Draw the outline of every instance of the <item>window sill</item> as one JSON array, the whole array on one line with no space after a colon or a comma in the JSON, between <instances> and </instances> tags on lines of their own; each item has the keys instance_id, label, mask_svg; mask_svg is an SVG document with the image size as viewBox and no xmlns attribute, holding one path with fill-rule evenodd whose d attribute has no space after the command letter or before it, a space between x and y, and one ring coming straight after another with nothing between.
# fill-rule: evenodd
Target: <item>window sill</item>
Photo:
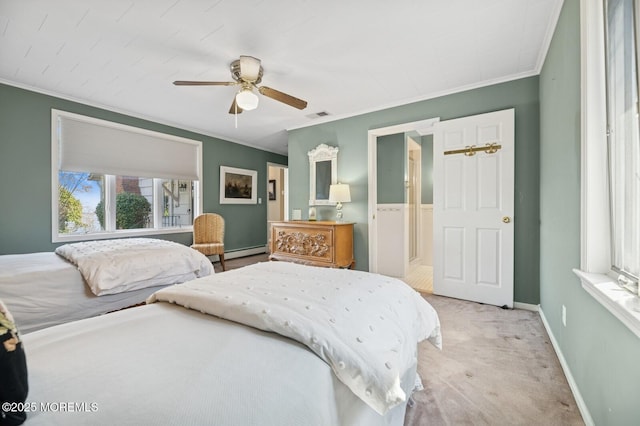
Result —
<instances>
[{"instance_id":1,"label":"window sill","mask_svg":"<svg viewBox=\"0 0 640 426\"><path fill-rule=\"evenodd\" d=\"M574 273L580 278L583 288L609 311L632 331L636 336L640 337L640 297L629 292L621 288L617 284L611 277L601 274L588 273L574 268Z\"/></svg>"},{"instance_id":2,"label":"window sill","mask_svg":"<svg viewBox=\"0 0 640 426\"><path fill-rule=\"evenodd\" d=\"M111 232L97 232L85 234L68 234L60 235L56 234L52 236L52 243L66 243L80 241L122 238L129 237L147 237L155 235L163 235L181 233L193 233L193 225L184 226L184 227L164 228L157 229L155 228L151 228L136 230L122 230Z\"/></svg>"}]
</instances>

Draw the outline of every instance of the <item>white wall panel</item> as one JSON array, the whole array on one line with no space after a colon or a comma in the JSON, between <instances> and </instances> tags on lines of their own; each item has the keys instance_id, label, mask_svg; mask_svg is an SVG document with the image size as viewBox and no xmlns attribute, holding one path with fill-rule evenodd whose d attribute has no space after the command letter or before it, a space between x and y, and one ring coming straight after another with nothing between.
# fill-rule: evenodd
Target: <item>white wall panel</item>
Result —
<instances>
[{"instance_id":1,"label":"white wall panel","mask_svg":"<svg viewBox=\"0 0 640 426\"><path fill-rule=\"evenodd\" d=\"M404 239L404 232L407 221L407 210L405 204L378 204L376 213L378 230L378 273L394 277L405 278L406 270L407 248Z\"/></svg>"},{"instance_id":2,"label":"white wall panel","mask_svg":"<svg viewBox=\"0 0 640 426\"><path fill-rule=\"evenodd\" d=\"M421 207L421 229L422 265L433 266L433 204L423 204Z\"/></svg>"}]
</instances>

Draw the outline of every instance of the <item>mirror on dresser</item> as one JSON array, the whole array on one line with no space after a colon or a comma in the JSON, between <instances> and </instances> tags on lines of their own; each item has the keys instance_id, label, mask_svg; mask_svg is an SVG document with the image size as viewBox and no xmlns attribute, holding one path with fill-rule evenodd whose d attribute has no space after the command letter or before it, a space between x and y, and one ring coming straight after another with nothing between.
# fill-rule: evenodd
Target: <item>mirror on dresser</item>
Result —
<instances>
[{"instance_id":1,"label":"mirror on dresser","mask_svg":"<svg viewBox=\"0 0 640 426\"><path fill-rule=\"evenodd\" d=\"M329 192L330 184L337 184L337 156L339 148L326 145L327 144L320 144L315 148L308 152L310 171L310 195L309 206L322 205L335 205L335 202L329 201Z\"/></svg>"}]
</instances>

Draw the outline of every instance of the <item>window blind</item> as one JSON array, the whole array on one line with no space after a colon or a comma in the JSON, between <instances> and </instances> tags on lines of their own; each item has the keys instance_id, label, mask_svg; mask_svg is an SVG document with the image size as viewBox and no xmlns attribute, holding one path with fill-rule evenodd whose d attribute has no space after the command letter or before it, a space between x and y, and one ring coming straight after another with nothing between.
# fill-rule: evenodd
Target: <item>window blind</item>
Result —
<instances>
[{"instance_id":1,"label":"window blind","mask_svg":"<svg viewBox=\"0 0 640 426\"><path fill-rule=\"evenodd\" d=\"M74 115L58 114L59 160L59 170L126 176L192 180L200 180L199 151L202 142L194 141L100 120Z\"/></svg>"}]
</instances>

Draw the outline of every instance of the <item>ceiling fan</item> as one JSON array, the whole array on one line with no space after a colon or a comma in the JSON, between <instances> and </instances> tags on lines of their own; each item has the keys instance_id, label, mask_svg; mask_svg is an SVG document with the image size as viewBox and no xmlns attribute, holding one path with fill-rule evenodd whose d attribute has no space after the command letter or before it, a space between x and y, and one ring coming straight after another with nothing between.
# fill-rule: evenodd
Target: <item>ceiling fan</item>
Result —
<instances>
[{"instance_id":1,"label":"ceiling fan","mask_svg":"<svg viewBox=\"0 0 640 426\"><path fill-rule=\"evenodd\" d=\"M307 102L303 100L271 88L264 86L257 86L262 81L263 71L260 59L249 56L240 56L240 59L234 60L230 66L231 74L234 81L224 82L200 81L174 81L173 84L177 86L226 86L239 85L240 89L234 98L229 113L232 114L238 114L243 112L243 110L254 110L258 105L259 98L253 91L254 88L263 95L301 110L307 107Z\"/></svg>"}]
</instances>

